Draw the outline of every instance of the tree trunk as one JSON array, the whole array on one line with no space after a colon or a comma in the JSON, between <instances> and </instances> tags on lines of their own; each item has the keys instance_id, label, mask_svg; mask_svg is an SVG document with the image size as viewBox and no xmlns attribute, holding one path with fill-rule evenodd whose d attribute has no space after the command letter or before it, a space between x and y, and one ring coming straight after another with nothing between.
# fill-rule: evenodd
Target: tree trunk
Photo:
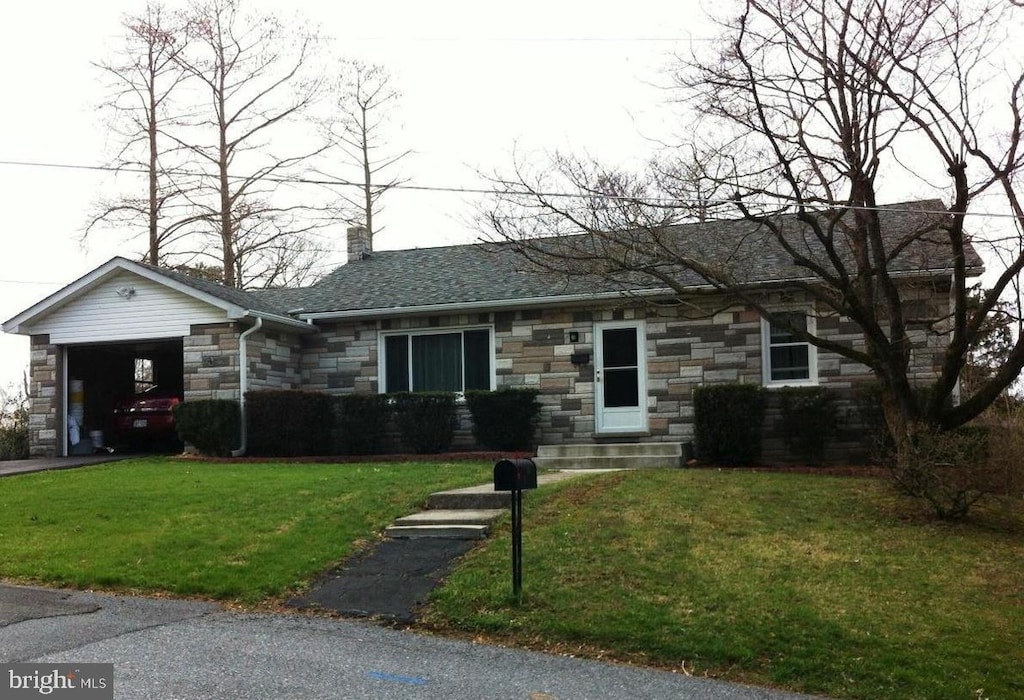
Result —
<instances>
[{"instance_id":1,"label":"tree trunk","mask_svg":"<svg viewBox=\"0 0 1024 700\"><path fill-rule=\"evenodd\" d=\"M220 234L222 249L223 284L228 287L238 287L238 282L235 272L235 257L233 223L232 199L230 191L229 170L230 155L228 143L227 93L226 74L228 63L225 57L224 41L220 40L217 45L218 60L217 89L216 93L219 134L218 153L219 196L220 212Z\"/></svg>"},{"instance_id":2,"label":"tree trunk","mask_svg":"<svg viewBox=\"0 0 1024 700\"><path fill-rule=\"evenodd\" d=\"M235 273L235 256L231 200L229 188L228 168L225 155L219 164L220 200L220 233L222 249L223 282L226 287L235 287L239 285Z\"/></svg>"},{"instance_id":3,"label":"tree trunk","mask_svg":"<svg viewBox=\"0 0 1024 700\"><path fill-rule=\"evenodd\" d=\"M912 413L906 397L899 397L897 392L883 382L881 396L882 409L891 444L892 452L886 459L886 464L895 483L900 491L914 497L922 497L924 493L923 485L917 468L916 449L919 434L923 426L922 422Z\"/></svg>"},{"instance_id":4,"label":"tree trunk","mask_svg":"<svg viewBox=\"0 0 1024 700\"><path fill-rule=\"evenodd\" d=\"M153 47L150 43L149 51L150 55L149 110L148 138L149 148L149 196L148 219L149 245L148 262L154 266L159 266L160 260L158 229L158 187L157 114L158 105L155 90L156 77L152 59Z\"/></svg>"}]
</instances>

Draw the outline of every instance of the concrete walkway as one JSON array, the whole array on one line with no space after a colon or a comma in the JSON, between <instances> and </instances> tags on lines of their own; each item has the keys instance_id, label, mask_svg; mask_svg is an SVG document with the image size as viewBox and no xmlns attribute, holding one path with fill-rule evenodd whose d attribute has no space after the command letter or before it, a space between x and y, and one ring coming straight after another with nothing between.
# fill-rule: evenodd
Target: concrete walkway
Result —
<instances>
[{"instance_id":1,"label":"concrete walkway","mask_svg":"<svg viewBox=\"0 0 1024 700\"><path fill-rule=\"evenodd\" d=\"M95 455L19 460L0 461L0 477L43 471L69 469L125 459L125 455L103 454Z\"/></svg>"}]
</instances>

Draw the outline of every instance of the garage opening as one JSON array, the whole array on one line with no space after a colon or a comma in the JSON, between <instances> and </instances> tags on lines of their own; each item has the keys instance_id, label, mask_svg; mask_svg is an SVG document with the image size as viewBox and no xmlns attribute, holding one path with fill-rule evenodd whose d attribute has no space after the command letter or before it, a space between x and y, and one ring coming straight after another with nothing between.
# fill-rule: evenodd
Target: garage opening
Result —
<instances>
[{"instance_id":1,"label":"garage opening","mask_svg":"<svg viewBox=\"0 0 1024 700\"><path fill-rule=\"evenodd\" d=\"M74 346L67 348L67 390L68 454L90 454L99 449L112 449L117 452L167 452L180 450L170 413L173 405L183 399L183 344L181 338L139 342Z\"/></svg>"}]
</instances>

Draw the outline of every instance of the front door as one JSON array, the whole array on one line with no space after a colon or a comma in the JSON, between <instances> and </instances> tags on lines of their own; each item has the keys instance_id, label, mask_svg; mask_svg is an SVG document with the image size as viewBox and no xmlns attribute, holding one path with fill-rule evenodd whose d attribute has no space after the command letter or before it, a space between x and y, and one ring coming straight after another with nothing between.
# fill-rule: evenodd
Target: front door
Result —
<instances>
[{"instance_id":1,"label":"front door","mask_svg":"<svg viewBox=\"0 0 1024 700\"><path fill-rule=\"evenodd\" d=\"M595 416L597 433L627 433L647 430L646 407L645 335L643 321L602 322L595 325Z\"/></svg>"}]
</instances>

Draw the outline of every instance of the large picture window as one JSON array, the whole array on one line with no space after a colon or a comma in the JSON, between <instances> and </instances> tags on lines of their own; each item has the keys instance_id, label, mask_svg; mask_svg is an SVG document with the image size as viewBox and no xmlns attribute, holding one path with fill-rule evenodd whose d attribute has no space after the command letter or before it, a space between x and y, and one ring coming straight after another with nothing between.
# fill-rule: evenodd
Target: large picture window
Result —
<instances>
[{"instance_id":1,"label":"large picture window","mask_svg":"<svg viewBox=\"0 0 1024 700\"><path fill-rule=\"evenodd\" d=\"M812 384L817 382L816 347L800 338L796 331L814 332L814 318L803 311L774 314L776 322L772 323L762 318L764 385Z\"/></svg>"},{"instance_id":2,"label":"large picture window","mask_svg":"<svg viewBox=\"0 0 1024 700\"><path fill-rule=\"evenodd\" d=\"M490 390L492 382L492 371L490 330L486 328L439 332L390 334L384 337L383 385L386 392L409 391L419 392L432 391L460 392L477 389Z\"/></svg>"}]
</instances>

